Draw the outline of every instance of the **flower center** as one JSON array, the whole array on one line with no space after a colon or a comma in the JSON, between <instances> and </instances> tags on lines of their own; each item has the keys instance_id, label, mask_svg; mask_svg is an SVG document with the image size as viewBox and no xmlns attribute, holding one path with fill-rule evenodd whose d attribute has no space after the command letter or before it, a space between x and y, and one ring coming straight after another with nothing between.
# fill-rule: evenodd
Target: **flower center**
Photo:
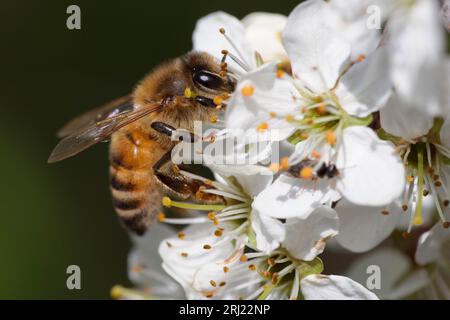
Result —
<instances>
[{"instance_id":1,"label":"flower center","mask_svg":"<svg viewBox=\"0 0 450 320\"><path fill-rule=\"evenodd\" d=\"M444 211L450 204L450 196L449 191L444 181L450 181L446 168L449 159L447 156L448 151L442 146L437 143L433 143L427 137L423 137L415 143L404 143L399 145L398 148L405 164L407 169L407 187L404 193L403 200L403 210L411 215L410 224L407 233L411 232L412 225L421 225L423 222L423 198L431 194L441 220L447 229L450 225L444 215ZM415 208L413 213L414 203L415 201Z\"/></svg>"},{"instance_id":2,"label":"flower center","mask_svg":"<svg viewBox=\"0 0 450 320\"><path fill-rule=\"evenodd\" d=\"M323 270L323 263L318 257L312 261L304 261L298 260L292 257L284 249L278 249L269 256L259 252L244 254L240 260L243 264L241 267L245 267L251 272L257 272L260 276L260 286L253 295L259 300L263 300L267 298L272 294L281 295L288 295L290 299L294 300L298 299L301 294L300 289L300 280L305 277L312 274L320 274Z\"/></svg>"}]
</instances>

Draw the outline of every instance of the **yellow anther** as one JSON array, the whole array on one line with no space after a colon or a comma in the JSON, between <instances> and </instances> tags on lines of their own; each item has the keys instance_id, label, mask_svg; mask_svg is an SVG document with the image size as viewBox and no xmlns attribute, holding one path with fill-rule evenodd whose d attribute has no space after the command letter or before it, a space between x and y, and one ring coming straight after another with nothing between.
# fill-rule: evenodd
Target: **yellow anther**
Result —
<instances>
[{"instance_id":1,"label":"yellow anther","mask_svg":"<svg viewBox=\"0 0 450 320\"><path fill-rule=\"evenodd\" d=\"M414 182L414 176L411 175L407 177L407 182L410 183Z\"/></svg>"},{"instance_id":2,"label":"yellow anther","mask_svg":"<svg viewBox=\"0 0 450 320\"><path fill-rule=\"evenodd\" d=\"M321 158L321 155L318 151L314 150L313 150L311 154L312 157L318 160Z\"/></svg>"},{"instance_id":3,"label":"yellow anther","mask_svg":"<svg viewBox=\"0 0 450 320\"><path fill-rule=\"evenodd\" d=\"M284 74L284 71L280 69L279 68L276 72L276 77L278 78L282 78Z\"/></svg>"},{"instance_id":4,"label":"yellow anther","mask_svg":"<svg viewBox=\"0 0 450 320\"><path fill-rule=\"evenodd\" d=\"M312 99L315 103L319 103L323 102L323 98L321 96L317 96Z\"/></svg>"},{"instance_id":5,"label":"yellow anther","mask_svg":"<svg viewBox=\"0 0 450 320\"><path fill-rule=\"evenodd\" d=\"M268 124L265 122L263 122L259 124L256 129L258 130L256 131L262 132L266 131L268 128Z\"/></svg>"},{"instance_id":6,"label":"yellow anther","mask_svg":"<svg viewBox=\"0 0 450 320\"><path fill-rule=\"evenodd\" d=\"M213 123L217 123L218 119L219 118L215 115L212 115L210 118L210 122Z\"/></svg>"},{"instance_id":7,"label":"yellow anther","mask_svg":"<svg viewBox=\"0 0 450 320\"><path fill-rule=\"evenodd\" d=\"M216 216L214 211L210 211L208 214L208 219L212 221L217 218L216 217Z\"/></svg>"},{"instance_id":8,"label":"yellow anther","mask_svg":"<svg viewBox=\"0 0 450 320\"><path fill-rule=\"evenodd\" d=\"M186 235L184 232L180 232L178 233L178 237L180 240L184 240Z\"/></svg>"},{"instance_id":9,"label":"yellow anther","mask_svg":"<svg viewBox=\"0 0 450 320\"><path fill-rule=\"evenodd\" d=\"M324 115L328 113L328 111L325 103L320 103L320 104L317 108L317 112L318 114L323 116Z\"/></svg>"},{"instance_id":10,"label":"yellow anther","mask_svg":"<svg viewBox=\"0 0 450 320\"><path fill-rule=\"evenodd\" d=\"M217 285L215 281L214 280L210 280L210 282L211 286L216 287Z\"/></svg>"},{"instance_id":11,"label":"yellow anther","mask_svg":"<svg viewBox=\"0 0 450 320\"><path fill-rule=\"evenodd\" d=\"M286 114L285 120L288 122L293 122L295 119L296 118L292 115L288 114L287 116Z\"/></svg>"},{"instance_id":12,"label":"yellow anther","mask_svg":"<svg viewBox=\"0 0 450 320\"><path fill-rule=\"evenodd\" d=\"M240 258L241 263L242 262L244 262L248 261L248 257L246 255L242 255Z\"/></svg>"},{"instance_id":13,"label":"yellow anther","mask_svg":"<svg viewBox=\"0 0 450 320\"><path fill-rule=\"evenodd\" d=\"M228 268L230 267L224 266L223 269L224 273L228 273L230 269Z\"/></svg>"},{"instance_id":14,"label":"yellow anther","mask_svg":"<svg viewBox=\"0 0 450 320\"><path fill-rule=\"evenodd\" d=\"M333 145L335 145L337 140L336 135L334 131L329 130L329 131L326 132L325 138L328 144Z\"/></svg>"},{"instance_id":15,"label":"yellow anther","mask_svg":"<svg viewBox=\"0 0 450 320\"><path fill-rule=\"evenodd\" d=\"M248 266L249 270L254 271L256 270L256 266L253 264L252 264Z\"/></svg>"},{"instance_id":16,"label":"yellow anther","mask_svg":"<svg viewBox=\"0 0 450 320\"><path fill-rule=\"evenodd\" d=\"M203 245L203 249L208 250L209 250L213 247L210 246L212 245L207 244Z\"/></svg>"},{"instance_id":17,"label":"yellow anther","mask_svg":"<svg viewBox=\"0 0 450 320\"><path fill-rule=\"evenodd\" d=\"M110 294L113 299L118 299L122 298L124 292L124 288L122 286L116 285L111 289Z\"/></svg>"},{"instance_id":18,"label":"yellow anther","mask_svg":"<svg viewBox=\"0 0 450 320\"><path fill-rule=\"evenodd\" d=\"M162 205L169 208L169 206L170 208L172 204L172 200L168 197L167 196L163 197L162 201Z\"/></svg>"},{"instance_id":19,"label":"yellow anther","mask_svg":"<svg viewBox=\"0 0 450 320\"><path fill-rule=\"evenodd\" d=\"M365 60L365 58L366 58L364 54L360 54L356 59L357 62L361 62Z\"/></svg>"},{"instance_id":20,"label":"yellow anther","mask_svg":"<svg viewBox=\"0 0 450 320\"><path fill-rule=\"evenodd\" d=\"M280 169L283 170L288 170L289 168L289 158L287 157L283 157L282 159L281 157Z\"/></svg>"},{"instance_id":21,"label":"yellow anther","mask_svg":"<svg viewBox=\"0 0 450 320\"><path fill-rule=\"evenodd\" d=\"M217 237L219 237L223 235L223 230L221 229L217 229L216 231L215 229L214 235Z\"/></svg>"},{"instance_id":22,"label":"yellow anther","mask_svg":"<svg viewBox=\"0 0 450 320\"><path fill-rule=\"evenodd\" d=\"M389 211L386 209L385 209L380 212L384 215L389 215Z\"/></svg>"},{"instance_id":23,"label":"yellow anther","mask_svg":"<svg viewBox=\"0 0 450 320\"><path fill-rule=\"evenodd\" d=\"M450 228L450 222L449 221L445 221L444 223L443 221L443 227L447 229Z\"/></svg>"},{"instance_id":24,"label":"yellow anther","mask_svg":"<svg viewBox=\"0 0 450 320\"><path fill-rule=\"evenodd\" d=\"M313 177L314 173L314 171L313 167L307 166L305 167L303 167L300 172L300 177L304 179L311 179Z\"/></svg>"},{"instance_id":25,"label":"yellow anther","mask_svg":"<svg viewBox=\"0 0 450 320\"><path fill-rule=\"evenodd\" d=\"M246 97L249 97L253 95L255 90L255 88L251 85L246 85L241 88L241 94Z\"/></svg>"},{"instance_id":26,"label":"yellow anther","mask_svg":"<svg viewBox=\"0 0 450 320\"><path fill-rule=\"evenodd\" d=\"M188 257L188 253L186 252L182 252L180 255L183 257Z\"/></svg>"},{"instance_id":27,"label":"yellow anther","mask_svg":"<svg viewBox=\"0 0 450 320\"><path fill-rule=\"evenodd\" d=\"M219 30L219 31L221 34L225 34L226 31L225 30L222 26Z\"/></svg>"},{"instance_id":28,"label":"yellow anther","mask_svg":"<svg viewBox=\"0 0 450 320\"><path fill-rule=\"evenodd\" d=\"M166 217L164 213L162 212L161 211L158 215L158 220L159 222L163 222L164 221Z\"/></svg>"},{"instance_id":29,"label":"yellow anther","mask_svg":"<svg viewBox=\"0 0 450 320\"><path fill-rule=\"evenodd\" d=\"M184 93L185 97L188 98L193 98L194 96L194 95L192 91L189 87L186 87Z\"/></svg>"},{"instance_id":30,"label":"yellow anther","mask_svg":"<svg viewBox=\"0 0 450 320\"><path fill-rule=\"evenodd\" d=\"M219 286L222 287L226 285L226 283L227 282L223 281L221 282L220 282Z\"/></svg>"},{"instance_id":31,"label":"yellow anther","mask_svg":"<svg viewBox=\"0 0 450 320\"><path fill-rule=\"evenodd\" d=\"M213 221L213 223L215 226L219 225L219 221L216 217Z\"/></svg>"},{"instance_id":32,"label":"yellow anther","mask_svg":"<svg viewBox=\"0 0 450 320\"><path fill-rule=\"evenodd\" d=\"M273 163L269 165L269 170L271 170L271 171L276 173L277 172L280 170L280 165L277 163Z\"/></svg>"},{"instance_id":33,"label":"yellow anther","mask_svg":"<svg viewBox=\"0 0 450 320\"><path fill-rule=\"evenodd\" d=\"M277 113L275 112L270 112L269 114L271 118L273 118L277 117Z\"/></svg>"},{"instance_id":34,"label":"yellow anther","mask_svg":"<svg viewBox=\"0 0 450 320\"><path fill-rule=\"evenodd\" d=\"M223 100L221 96L215 96L213 99L214 104L217 106L217 105L221 105L223 102Z\"/></svg>"}]
</instances>

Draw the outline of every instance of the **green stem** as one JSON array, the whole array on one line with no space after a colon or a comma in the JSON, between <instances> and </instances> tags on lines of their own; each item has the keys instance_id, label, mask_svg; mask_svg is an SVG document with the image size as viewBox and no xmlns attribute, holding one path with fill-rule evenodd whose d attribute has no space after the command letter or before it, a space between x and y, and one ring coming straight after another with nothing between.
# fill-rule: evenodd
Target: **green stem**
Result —
<instances>
[{"instance_id":1,"label":"green stem","mask_svg":"<svg viewBox=\"0 0 450 320\"><path fill-rule=\"evenodd\" d=\"M276 286L278 284L278 280L277 283L274 284L272 283L264 289L264 290L261 294L257 299L258 300L265 300L270 293Z\"/></svg>"}]
</instances>

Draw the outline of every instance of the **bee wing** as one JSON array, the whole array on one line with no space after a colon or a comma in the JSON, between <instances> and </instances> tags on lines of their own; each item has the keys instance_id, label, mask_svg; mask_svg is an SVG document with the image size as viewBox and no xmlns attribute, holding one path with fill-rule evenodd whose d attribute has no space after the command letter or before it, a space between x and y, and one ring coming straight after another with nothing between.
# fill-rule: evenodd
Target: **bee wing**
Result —
<instances>
[{"instance_id":1,"label":"bee wing","mask_svg":"<svg viewBox=\"0 0 450 320\"><path fill-rule=\"evenodd\" d=\"M116 99L105 104L99 107L82 114L69 122L63 127L58 131L57 135L59 138L63 138L71 134L105 119L116 115L128 110L133 110L133 100L131 95L127 95Z\"/></svg>"},{"instance_id":2,"label":"bee wing","mask_svg":"<svg viewBox=\"0 0 450 320\"><path fill-rule=\"evenodd\" d=\"M49 163L57 162L73 156L97 143L105 140L112 134L121 128L146 116L153 112L157 111L161 108L161 104L156 103L134 110L128 111L124 111L118 114L84 127L70 134L62 139L53 150L48 160Z\"/></svg>"}]
</instances>

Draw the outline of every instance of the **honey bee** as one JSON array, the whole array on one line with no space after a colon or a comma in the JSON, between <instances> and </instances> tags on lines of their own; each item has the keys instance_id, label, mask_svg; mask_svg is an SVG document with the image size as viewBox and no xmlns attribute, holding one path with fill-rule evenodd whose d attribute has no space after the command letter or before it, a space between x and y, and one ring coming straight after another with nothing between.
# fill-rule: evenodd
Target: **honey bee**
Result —
<instances>
[{"instance_id":1,"label":"honey bee","mask_svg":"<svg viewBox=\"0 0 450 320\"><path fill-rule=\"evenodd\" d=\"M189 179L180 173L171 161L171 150L177 142L171 139L172 133L179 128L192 133L195 120L208 121L219 112L214 97L225 97L235 90L236 82L231 73L226 72L226 64L203 52L192 52L156 67L136 87L132 94L115 100L105 105L84 114L71 121L57 133L61 139L48 159L50 164L73 156L99 142L110 139L110 187L114 206L123 226L142 236L158 215L163 195L168 193L183 199L195 197L203 183L197 180ZM186 95L186 88L193 94ZM213 198L208 201L221 201Z\"/></svg>"}]
</instances>

